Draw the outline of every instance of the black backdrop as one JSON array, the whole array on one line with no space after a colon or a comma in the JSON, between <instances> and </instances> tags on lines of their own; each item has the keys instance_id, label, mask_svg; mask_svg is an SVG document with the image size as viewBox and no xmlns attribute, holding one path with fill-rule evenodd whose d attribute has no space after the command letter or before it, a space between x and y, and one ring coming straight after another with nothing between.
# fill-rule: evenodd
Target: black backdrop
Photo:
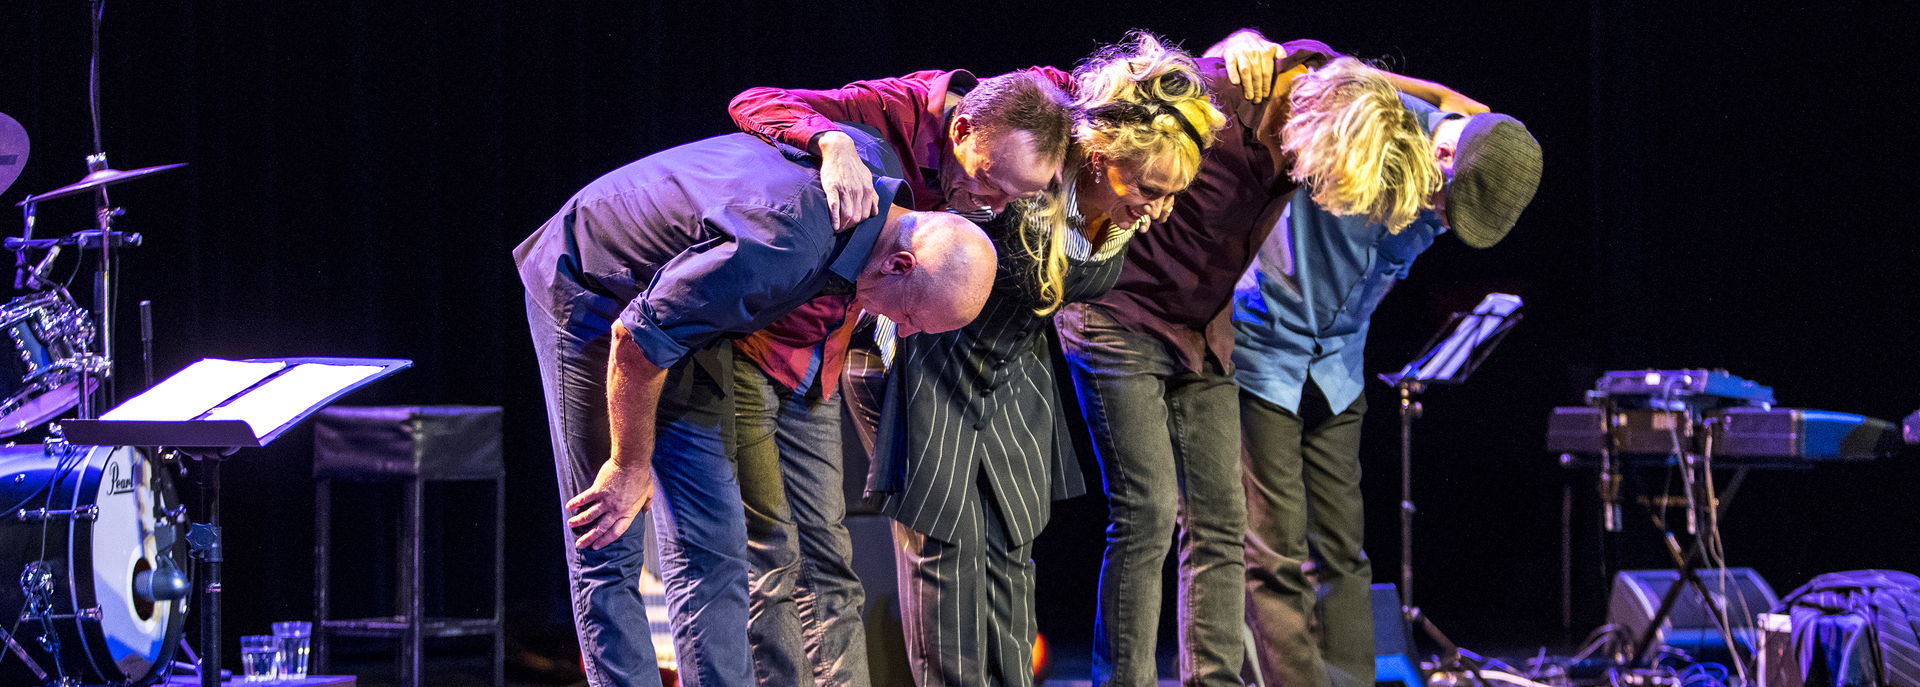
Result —
<instances>
[{"instance_id":1,"label":"black backdrop","mask_svg":"<svg viewBox=\"0 0 1920 687\"><path fill-rule=\"evenodd\" d=\"M146 3L118 0L107 5L101 83L105 146L120 169L189 161L187 170L115 188L113 198L148 243L127 257L121 307L146 298L156 303L156 367L164 373L201 357L347 355L413 358L416 368L352 397L353 403L469 403L505 406L508 414L510 591L518 634L548 632L564 618L546 432L509 249L588 179L648 152L729 129L723 105L739 89L763 84L817 87L938 66L992 73L1036 63L1065 65L1131 27L1147 27L1200 48L1240 25L1259 25L1273 38L1312 37L1406 73L1439 80L1528 122L1548 155L1541 192L1511 240L1487 252L1442 240L1377 314L1369 367L1376 372L1403 362L1450 313L1495 288L1523 294L1532 305L1526 320L1469 387L1431 392L1417 438L1419 600L1461 640L1557 641L1560 487L1576 486L1578 633L1599 622L1601 585L1589 482L1559 469L1541 447L1548 407L1575 403L1603 369L1721 367L1773 386L1784 404L1895 418L1920 407L1910 167L1912 59L1892 47L1901 19L1876 5L1692 7L1690 3L1086 3L776 3L504 2ZM1910 487L1920 475L1911 451L1899 460L1755 477L1731 515L1725 540L1734 563L1754 566L1783 591L1822 571L1872 567L1920 570ZM230 635L310 612L310 431L238 460L229 473ZM86 2L14 0L0 10L0 107L33 135L34 156L3 202L79 179L86 150ZM1064 504L1039 550L1043 631L1065 638L1086 636L1104 504L1095 496ZM1382 582L1398 569L1393 398L1376 384L1366 444L1371 547ZM44 207L41 233L79 228L90 218L83 200ZM1614 547L1614 562L1664 568L1650 540ZM444 516L459 531L480 526L485 514L449 506ZM461 545L443 553L459 572L481 559ZM138 387L138 359L123 356L124 388Z\"/></svg>"}]
</instances>

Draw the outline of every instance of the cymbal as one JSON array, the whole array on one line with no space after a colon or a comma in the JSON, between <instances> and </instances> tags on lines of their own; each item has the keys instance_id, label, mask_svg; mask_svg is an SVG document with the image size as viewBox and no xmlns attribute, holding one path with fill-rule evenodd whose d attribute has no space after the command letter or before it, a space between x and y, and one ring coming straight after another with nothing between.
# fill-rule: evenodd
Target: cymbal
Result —
<instances>
[{"instance_id":1,"label":"cymbal","mask_svg":"<svg viewBox=\"0 0 1920 687\"><path fill-rule=\"evenodd\" d=\"M23 127L16 121L0 112L0 192L4 192L20 174L27 160L30 147L28 137Z\"/></svg>"},{"instance_id":2,"label":"cymbal","mask_svg":"<svg viewBox=\"0 0 1920 687\"><path fill-rule=\"evenodd\" d=\"M36 195L31 195L16 205L23 205L68 196L186 166L186 162L123 171L111 169L100 170L89 174L79 182L51 191Z\"/></svg>"}]
</instances>

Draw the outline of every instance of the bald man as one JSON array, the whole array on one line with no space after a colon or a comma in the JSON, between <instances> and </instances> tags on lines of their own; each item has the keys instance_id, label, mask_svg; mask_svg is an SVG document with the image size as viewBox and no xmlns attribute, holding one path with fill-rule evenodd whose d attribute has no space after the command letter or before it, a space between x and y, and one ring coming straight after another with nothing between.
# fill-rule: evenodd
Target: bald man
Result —
<instances>
[{"instance_id":1,"label":"bald man","mask_svg":"<svg viewBox=\"0 0 1920 687\"><path fill-rule=\"evenodd\" d=\"M917 331L951 331L973 320L985 301L997 260L987 235L962 218L942 213L914 213L892 205L904 200L897 156L866 132L847 126L874 178L874 191L890 210L837 234L820 184L817 157L740 134L706 139L648 156L592 182L513 251L527 294L529 320L547 402L565 523L573 611L591 686L660 684L637 582L644 551L634 520L659 495L653 512L682 685L749 685L753 679L747 640L746 534L741 496L732 461L732 347L725 337L757 331L804 302L843 298L843 311L880 312Z\"/></svg>"}]
</instances>

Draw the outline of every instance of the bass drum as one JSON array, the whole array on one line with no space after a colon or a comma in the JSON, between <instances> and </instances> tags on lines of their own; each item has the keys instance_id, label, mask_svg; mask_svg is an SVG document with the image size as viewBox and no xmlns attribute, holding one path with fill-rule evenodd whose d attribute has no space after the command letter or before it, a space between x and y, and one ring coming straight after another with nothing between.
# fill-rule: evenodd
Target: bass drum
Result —
<instances>
[{"instance_id":1,"label":"bass drum","mask_svg":"<svg viewBox=\"0 0 1920 687\"><path fill-rule=\"evenodd\" d=\"M186 617L187 520L177 501L170 477L150 451L128 447L91 447L50 444L0 447L0 507L0 560L0 628L17 627L15 642L31 657L32 667L12 651L0 652L0 684L37 684L62 676L81 684L150 685L163 677L181 637Z\"/></svg>"}]
</instances>

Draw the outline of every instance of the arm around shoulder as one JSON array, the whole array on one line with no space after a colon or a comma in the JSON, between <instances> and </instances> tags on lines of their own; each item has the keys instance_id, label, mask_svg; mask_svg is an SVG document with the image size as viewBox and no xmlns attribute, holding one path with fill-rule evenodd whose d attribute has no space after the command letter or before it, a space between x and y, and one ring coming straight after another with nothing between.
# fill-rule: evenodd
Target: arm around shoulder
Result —
<instances>
[{"instance_id":1,"label":"arm around shoulder","mask_svg":"<svg viewBox=\"0 0 1920 687\"><path fill-rule=\"evenodd\" d=\"M1469 115L1485 113L1491 111L1487 106L1452 89L1439 83L1402 75L1390 71L1380 70L1396 89L1432 104L1446 111Z\"/></svg>"}]
</instances>

